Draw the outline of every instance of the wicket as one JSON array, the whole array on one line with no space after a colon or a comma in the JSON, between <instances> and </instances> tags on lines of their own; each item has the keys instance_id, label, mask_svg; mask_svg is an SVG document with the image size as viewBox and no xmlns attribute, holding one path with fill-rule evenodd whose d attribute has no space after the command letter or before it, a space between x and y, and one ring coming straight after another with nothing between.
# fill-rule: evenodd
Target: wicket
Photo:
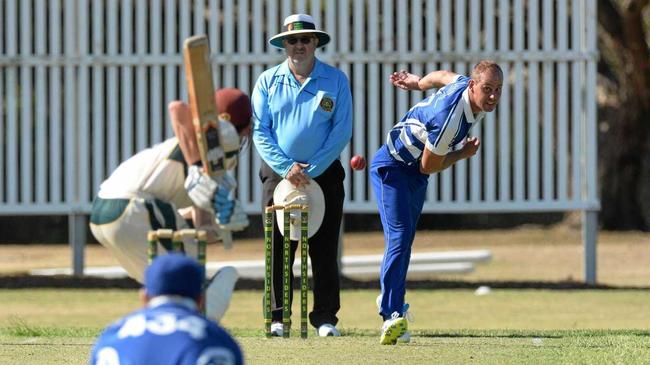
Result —
<instances>
[{"instance_id":1,"label":"wicket","mask_svg":"<svg viewBox=\"0 0 650 365\"><path fill-rule=\"evenodd\" d=\"M183 241L184 238L189 237L197 240L197 261L205 267L206 261L207 232L203 230L189 229L184 229L175 231L171 229L160 229L156 230L150 230L147 235L148 243L148 257L149 265L158 256L158 244L161 239L172 239L172 251L185 253Z\"/></svg>"},{"instance_id":2,"label":"wicket","mask_svg":"<svg viewBox=\"0 0 650 365\"><path fill-rule=\"evenodd\" d=\"M203 230L189 229L176 230L168 229L159 229L157 230L150 230L147 235L148 245L148 263L151 264L158 254L158 244L161 239L172 239L172 250L169 252L180 252L185 254L183 239L187 237L196 239L197 245L197 255L196 259L200 265L202 265L205 271L206 265L207 232Z\"/></svg>"},{"instance_id":3,"label":"wicket","mask_svg":"<svg viewBox=\"0 0 650 365\"><path fill-rule=\"evenodd\" d=\"M264 310L266 337L271 337L272 311L271 305L273 260L272 240L274 227L273 213L282 209L284 217L283 231L284 235L283 248L283 273L282 277L283 285L283 314L282 318L283 326L283 337L290 338L291 312L290 304L291 276L292 266L290 260L291 249L290 236L290 212L295 209L300 211L301 278L300 282L301 298L301 338L307 338L308 333L307 314L308 279L308 265L307 261L308 249L308 205L293 204L284 206L280 205L274 205L265 208L264 226L265 246L265 274L264 287L265 291L264 302Z\"/></svg>"}]
</instances>

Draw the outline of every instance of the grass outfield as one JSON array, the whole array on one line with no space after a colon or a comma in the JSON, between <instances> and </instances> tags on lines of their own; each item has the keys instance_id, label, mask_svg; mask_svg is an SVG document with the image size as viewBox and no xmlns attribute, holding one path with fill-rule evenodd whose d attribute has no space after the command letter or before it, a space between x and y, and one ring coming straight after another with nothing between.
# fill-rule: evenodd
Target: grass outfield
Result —
<instances>
[{"instance_id":1,"label":"grass outfield","mask_svg":"<svg viewBox=\"0 0 650 365\"><path fill-rule=\"evenodd\" d=\"M536 364L582 363L619 364L649 363L650 357L650 293L646 290L494 290L489 295L475 296L472 290L412 290L406 294L415 318L410 324L414 337L409 345L384 346L378 345L380 321L376 313L374 301L377 294L375 290L343 290L339 326L344 336L340 338L315 338L312 331L308 340L263 338L260 291L236 291L229 311L223 322L242 345L247 362L251 364L400 364L462 363L491 364L515 363ZM38 290L0 290L0 364L85 364L95 337L106 324L139 306L135 290L100 290L42 289Z\"/></svg>"},{"instance_id":2,"label":"grass outfield","mask_svg":"<svg viewBox=\"0 0 650 365\"><path fill-rule=\"evenodd\" d=\"M383 346L378 345L380 321L375 308L376 290L343 290L339 327L345 336L341 338L316 338L311 331L309 339L266 339L262 334L261 291L235 291L230 309L223 322L242 345L248 364L430 364L434 363L507 364L623 364L650 363L650 290L494 290L487 296L475 296L473 290L409 290L406 294L416 321L409 323L415 337L409 345ZM139 306L135 290L92 290L68 289L12 290L0 289L0 364L85 364L94 339L105 325ZM579 230L526 228L510 230L468 231L419 231L413 249L417 252L474 249L490 249L494 255L491 262L479 265L474 273L433 279L458 280L469 282L499 281L546 282L580 281L583 274L583 248ZM598 283L626 287L648 287L650 280L650 234L610 232L600 232L598 248ZM33 268L65 267L70 265L70 248L65 245L0 245L0 276L21 273ZM219 247L210 247L208 257L212 260L262 259L261 239L239 240L234 250L226 251ZM382 254L381 232L345 234L345 254ZM99 245L88 245L85 262L90 266L116 265L114 258ZM297 301L294 308L297 320Z\"/></svg>"}]
</instances>

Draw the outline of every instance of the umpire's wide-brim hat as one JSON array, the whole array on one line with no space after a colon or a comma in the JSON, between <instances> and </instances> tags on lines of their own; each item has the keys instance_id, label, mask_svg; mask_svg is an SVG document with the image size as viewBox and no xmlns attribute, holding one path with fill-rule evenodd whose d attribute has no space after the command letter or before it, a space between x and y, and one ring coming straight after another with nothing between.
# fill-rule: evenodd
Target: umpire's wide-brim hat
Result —
<instances>
[{"instance_id":1,"label":"umpire's wide-brim hat","mask_svg":"<svg viewBox=\"0 0 650 365\"><path fill-rule=\"evenodd\" d=\"M284 26L285 31L274 36L269 39L269 43L276 48L284 49L283 41L287 36L311 33L317 37L319 41L317 47L322 47L329 43L331 38L328 33L316 29L315 22L311 16L306 14L294 14L285 18L283 26Z\"/></svg>"},{"instance_id":2,"label":"umpire's wide-brim hat","mask_svg":"<svg viewBox=\"0 0 650 365\"><path fill-rule=\"evenodd\" d=\"M317 232L321 225L324 217L325 209L325 202L322 190L318 183L310 179L310 183L300 188L295 187L289 180L283 179L277 186L274 191L273 198L275 205L302 204L308 204L308 237L312 237ZM292 219L290 223L290 238L297 241L300 237L300 220L299 219ZM275 212L277 224L282 235L283 235L284 220L283 211L279 210Z\"/></svg>"}]
</instances>

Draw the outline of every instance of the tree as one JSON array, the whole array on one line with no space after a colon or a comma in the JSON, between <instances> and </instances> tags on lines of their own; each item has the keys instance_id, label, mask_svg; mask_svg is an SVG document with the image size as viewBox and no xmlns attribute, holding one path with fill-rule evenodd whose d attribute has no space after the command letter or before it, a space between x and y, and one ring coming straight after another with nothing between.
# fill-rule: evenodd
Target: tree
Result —
<instances>
[{"instance_id":1,"label":"tree","mask_svg":"<svg viewBox=\"0 0 650 365\"><path fill-rule=\"evenodd\" d=\"M599 28L598 41L601 57L598 65L599 77L599 166L602 209L601 216L603 228L610 229L633 229L650 230L650 40L649 36L650 22L650 0L598 0L598 18Z\"/></svg>"}]
</instances>

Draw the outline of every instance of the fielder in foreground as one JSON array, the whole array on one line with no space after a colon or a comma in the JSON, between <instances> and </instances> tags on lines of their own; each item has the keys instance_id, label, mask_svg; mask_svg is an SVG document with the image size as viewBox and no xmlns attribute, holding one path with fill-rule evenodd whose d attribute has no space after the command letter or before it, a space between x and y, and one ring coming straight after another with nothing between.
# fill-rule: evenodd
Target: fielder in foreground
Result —
<instances>
[{"instance_id":1,"label":"fielder in foreground","mask_svg":"<svg viewBox=\"0 0 650 365\"><path fill-rule=\"evenodd\" d=\"M200 311L204 303L203 282L205 275L204 268L194 260L179 253L171 253L157 257L145 272L144 287L140 294L145 307L126 316L108 327L99 337L91 353L90 364L215 364L234 365L243 363L242 351L236 341L223 329L203 316Z\"/></svg>"},{"instance_id":2,"label":"fielder in foreground","mask_svg":"<svg viewBox=\"0 0 650 365\"><path fill-rule=\"evenodd\" d=\"M131 277L142 283L147 261L147 231L165 228L175 230L187 228L186 220L190 220L195 228L208 231L208 243L218 242L222 234L243 229L248 225L248 218L233 195L237 183L230 173L225 173L216 180L204 173L201 167L199 151L189 106L181 101L173 101L168 107L176 136L138 153L122 163L102 185L93 203L90 221L91 231L98 241L109 250ZM246 146L251 127L250 122L252 114L249 97L237 89L221 89L216 91L215 96L218 107L221 138L226 157L225 168L231 171L235 168L241 146ZM222 269L212 278L207 290L207 315L218 321L226 311L237 277L236 269L228 267ZM196 240L186 239L184 245L187 254L193 257L197 256ZM171 240L162 240L162 246L168 251L172 249Z\"/></svg>"},{"instance_id":3,"label":"fielder in foreground","mask_svg":"<svg viewBox=\"0 0 650 365\"><path fill-rule=\"evenodd\" d=\"M434 71L421 78L405 71L395 72L389 78L395 86L407 90L425 90L433 88L440 88L437 92L413 106L389 132L385 143L375 155L371 165L371 178L384 231L385 251L381 267L380 281L382 293L378 301L379 313L384 320L380 344L394 344L399 340L408 341L407 322L405 315L405 301L406 277L417 223L423 207L429 175L444 170L458 161L475 155L480 145L479 138L469 136L470 129L484 117L485 113L493 111L500 100L503 77L502 71L496 63L484 60L478 63L473 69L470 77L459 75L449 71Z\"/></svg>"}]
</instances>

